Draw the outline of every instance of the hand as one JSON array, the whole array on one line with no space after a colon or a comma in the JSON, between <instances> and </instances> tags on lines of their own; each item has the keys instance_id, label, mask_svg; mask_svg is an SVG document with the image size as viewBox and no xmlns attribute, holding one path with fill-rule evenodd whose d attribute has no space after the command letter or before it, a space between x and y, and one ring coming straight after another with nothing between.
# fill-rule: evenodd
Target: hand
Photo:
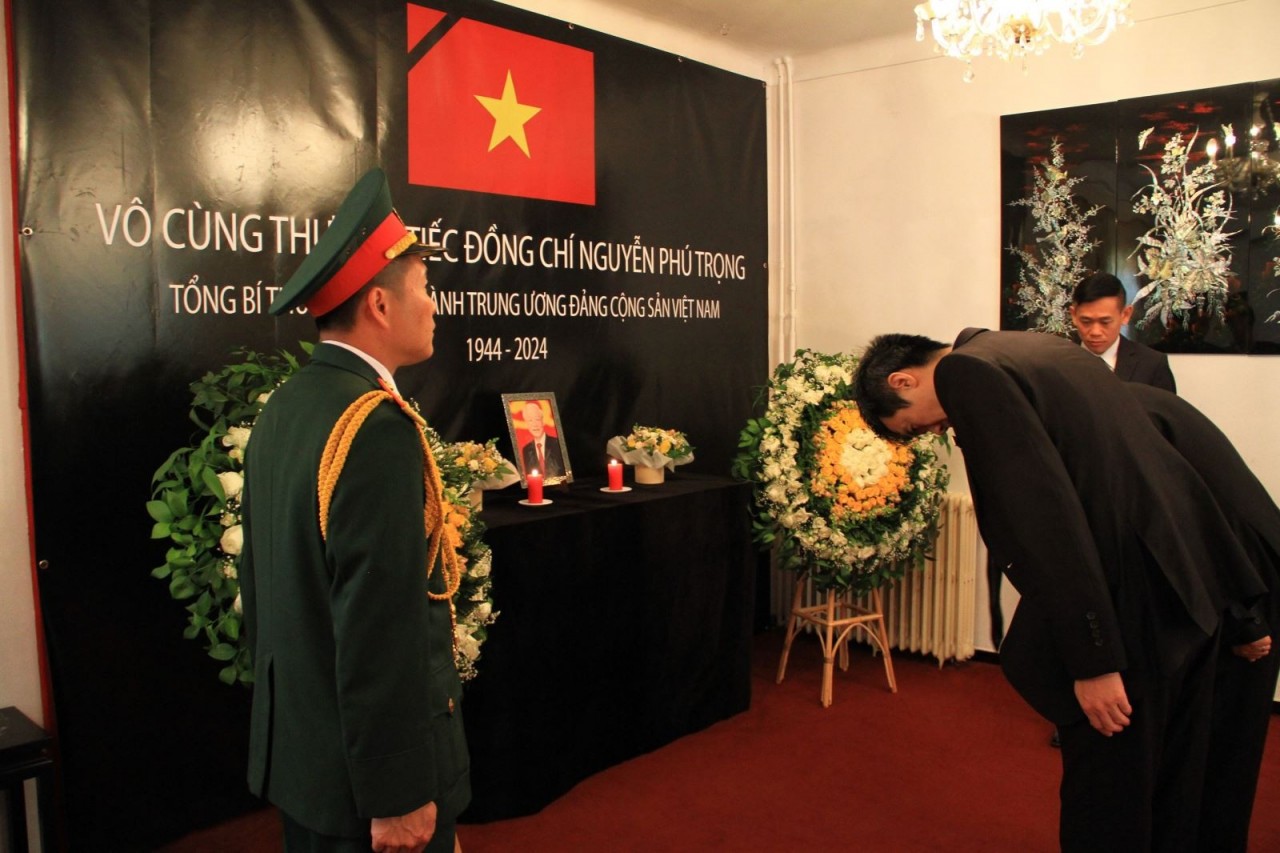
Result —
<instances>
[{"instance_id":1,"label":"hand","mask_svg":"<svg viewBox=\"0 0 1280 853\"><path fill-rule=\"evenodd\" d=\"M1265 636L1250 643L1234 646L1232 648L1232 653L1245 659L1250 662L1255 662L1268 655L1271 649L1272 640L1270 636Z\"/></svg>"},{"instance_id":2,"label":"hand","mask_svg":"<svg viewBox=\"0 0 1280 853\"><path fill-rule=\"evenodd\" d=\"M378 853L421 853L434 834L436 826L437 808L434 802L430 802L425 805L404 816L387 818L373 818L371 823L372 849Z\"/></svg>"},{"instance_id":3,"label":"hand","mask_svg":"<svg viewBox=\"0 0 1280 853\"><path fill-rule=\"evenodd\" d=\"M1119 673L1114 672L1092 678L1077 680L1074 684L1075 695L1091 726L1105 736L1109 737L1121 731L1130 724L1130 717L1132 710Z\"/></svg>"}]
</instances>

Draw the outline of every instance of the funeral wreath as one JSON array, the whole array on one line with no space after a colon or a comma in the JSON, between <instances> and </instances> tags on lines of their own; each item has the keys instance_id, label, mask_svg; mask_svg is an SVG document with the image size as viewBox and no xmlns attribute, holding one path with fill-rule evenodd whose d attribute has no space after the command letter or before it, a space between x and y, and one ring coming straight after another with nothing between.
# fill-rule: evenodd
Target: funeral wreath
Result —
<instances>
[{"instance_id":1,"label":"funeral wreath","mask_svg":"<svg viewBox=\"0 0 1280 853\"><path fill-rule=\"evenodd\" d=\"M151 571L154 577L167 580L171 597L187 603L188 623L184 637L203 640L209 656L223 663L218 677L226 684L253 682L253 658L242 633L242 615L237 560L244 543L240 501L244 480L245 451L257 418L272 392L300 367L297 358L290 353L264 354L242 349L238 360L190 384L193 395L190 417L199 429L192 445L176 449L154 473L151 500L145 505L153 523L151 538L169 540L164 563ZM464 571L455 597L455 662L463 681L474 677L486 629L497 617L490 593L491 552L483 540L484 525L471 512L468 495L473 484L514 473L493 447L495 442L450 444L429 427L424 428L444 484L446 534L463 559Z\"/></svg>"},{"instance_id":2,"label":"funeral wreath","mask_svg":"<svg viewBox=\"0 0 1280 853\"><path fill-rule=\"evenodd\" d=\"M909 566L921 564L934 539L949 472L937 460L937 436L923 436L903 445L881 439L864 422L849 390L858 359L848 355L798 350L793 361L778 365L767 388L767 404L763 417L749 420L741 435L733 472L754 484L753 537L761 546L775 548L780 567L807 572L816 590L869 591L903 575Z\"/></svg>"}]
</instances>

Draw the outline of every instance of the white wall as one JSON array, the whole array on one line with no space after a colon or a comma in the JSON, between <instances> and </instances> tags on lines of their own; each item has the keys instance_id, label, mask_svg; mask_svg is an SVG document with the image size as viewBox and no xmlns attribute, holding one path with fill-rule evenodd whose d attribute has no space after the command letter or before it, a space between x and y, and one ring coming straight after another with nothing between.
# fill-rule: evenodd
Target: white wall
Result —
<instances>
[{"instance_id":1,"label":"white wall","mask_svg":"<svg viewBox=\"0 0 1280 853\"><path fill-rule=\"evenodd\" d=\"M1231 3L1178 0L1146 0L1134 4L1138 22L1076 61L1060 46L1028 62L1027 73L990 58L975 61L976 81L962 83L963 63L935 56L910 33L845 51L795 59L798 318L797 344L827 350L858 349L880 331L911 331L950 341L963 326L999 326L1000 201L999 116L1009 114L1280 77L1280 55L1273 38L1280 29L1280 4L1272 0L1241 0ZM1280 414L1280 357L1173 355L1171 360L1181 393L1223 427L1273 495L1280 498L1280 454L1275 452Z\"/></svg>"},{"instance_id":2,"label":"white wall","mask_svg":"<svg viewBox=\"0 0 1280 853\"><path fill-rule=\"evenodd\" d=\"M25 482L25 466L19 403L19 355L13 239L14 231L13 211L8 201L12 196L11 175L7 160L0 176L0 252L0 449L0 557L0 707L16 706L37 723L44 724L35 635L35 610ZM9 122L0 123L0 150L9 150ZM0 110L8 116L9 88L0 89ZM0 36L0 46L7 37L6 33Z\"/></svg>"},{"instance_id":3,"label":"white wall","mask_svg":"<svg viewBox=\"0 0 1280 853\"><path fill-rule=\"evenodd\" d=\"M739 47L732 41L723 38L717 39L682 30L634 11L610 7L594 0L498 0L506 5L526 10L668 52L740 74L763 80L772 79L772 59Z\"/></svg>"},{"instance_id":4,"label":"white wall","mask_svg":"<svg viewBox=\"0 0 1280 853\"><path fill-rule=\"evenodd\" d=\"M35 630L36 622L25 478L25 458L19 398L19 355L13 237L14 225L12 206L6 201L12 197L11 172L6 159L0 177L0 235L0 449L0 550L0 707L15 706L38 724L44 724ZM25 784L29 838L39 852L34 782ZM9 150L11 138L8 120L0 122L0 150ZM6 805L0 804L0 833L7 839L9 817ZM0 115L8 116L9 86L0 89ZM0 31L0 47L5 47L9 33Z\"/></svg>"},{"instance_id":5,"label":"white wall","mask_svg":"<svg viewBox=\"0 0 1280 853\"><path fill-rule=\"evenodd\" d=\"M934 55L910 33L846 50L795 59L798 320L797 345L826 350L858 350L881 331L917 332L949 342L963 326L999 326L1000 221L999 116L1280 77L1280 54L1273 39L1280 30L1280 4L1274 0L1145 0L1133 4L1138 22L1077 60L1059 46L1028 62L1027 73L989 58L975 61L975 82L962 83L963 63ZM1280 499L1280 357L1173 355L1171 361L1181 394L1211 417L1225 431L1275 498ZM953 489L966 489L962 470L955 471Z\"/></svg>"}]
</instances>

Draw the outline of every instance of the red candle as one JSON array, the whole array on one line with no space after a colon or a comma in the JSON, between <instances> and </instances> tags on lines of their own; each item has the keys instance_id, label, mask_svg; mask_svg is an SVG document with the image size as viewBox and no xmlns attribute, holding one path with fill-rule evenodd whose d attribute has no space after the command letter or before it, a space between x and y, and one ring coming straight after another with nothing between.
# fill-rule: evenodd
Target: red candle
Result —
<instances>
[{"instance_id":1,"label":"red candle","mask_svg":"<svg viewBox=\"0 0 1280 853\"><path fill-rule=\"evenodd\" d=\"M623 489L623 475L622 466L617 458L611 458L608 467L608 489L617 491Z\"/></svg>"},{"instance_id":2,"label":"red candle","mask_svg":"<svg viewBox=\"0 0 1280 853\"><path fill-rule=\"evenodd\" d=\"M528 493L527 499L529 503L538 504L543 501L543 476L537 469L533 469L527 474L526 478Z\"/></svg>"}]
</instances>

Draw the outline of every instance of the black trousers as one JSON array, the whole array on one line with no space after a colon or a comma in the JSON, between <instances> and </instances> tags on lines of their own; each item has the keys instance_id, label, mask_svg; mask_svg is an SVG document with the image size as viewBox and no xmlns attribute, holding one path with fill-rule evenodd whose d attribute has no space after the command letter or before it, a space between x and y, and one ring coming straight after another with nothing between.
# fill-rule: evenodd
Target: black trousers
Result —
<instances>
[{"instance_id":1,"label":"black trousers","mask_svg":"<svg viewBox=\"0 0 1280 853\"><path fill-rule=\"evenodd\" d=\"M1198 850L1220 853L1247 853L1249 827L1280 665L1280 648L1274 647L1268 656L1252 663L1234 655L1224 644L1218 659L1214 695L1214 708L1204 795L1202 802Z\"/></svg>"},{"instance_id":2,"label":"black trousers","mask_svg":"<svg viewBox=\"0 0 1280 853\"><path fill-rule=\"evenodd\" d=\"M1142 682L1127 685L1133 707L1130 726L1108 738L1091 727L1086 719L1060 728L1062 764L1060 843L1063 851L1134 853L1195 851L1209 745L1218 639L1206 638L1175 672L1165 675L1154 669L1136 677Z\"/></svg>"},{"instance_id":3,"label":"black trousers","mask_svg":"<svg viewBox=\"0 0 1280 853\"><path fill-rule=\"evenodd\" d=\"M367 835L361 838L348 838L323 835L302 825L281 810L285 853L369 853L372 849L371 837ZM440 816L437 820L436 830L424 853L452 853L454 848L456 816Z\"/></svg>"}]
</instances>

